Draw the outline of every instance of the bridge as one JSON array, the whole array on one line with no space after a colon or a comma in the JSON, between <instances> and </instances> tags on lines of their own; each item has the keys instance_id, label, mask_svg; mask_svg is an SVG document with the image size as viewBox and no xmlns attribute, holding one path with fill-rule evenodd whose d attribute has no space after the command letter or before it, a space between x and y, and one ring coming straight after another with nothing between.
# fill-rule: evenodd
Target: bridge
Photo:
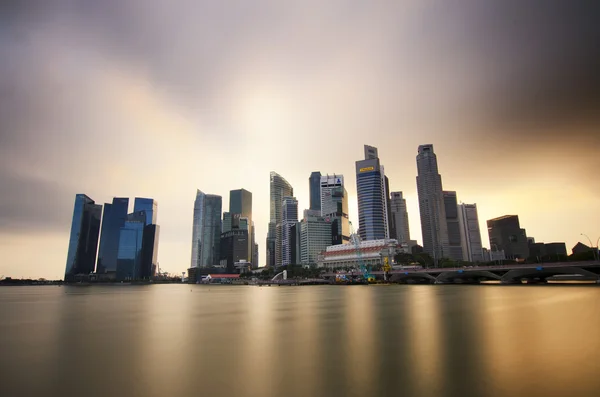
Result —
<instances>
[{"instance_id":1,"label":"bridge","mask_svg":"<svg viewBox=\"0 0 600 397\"><path fill-rule=\"evenodd\" d=\"M587 261L585 262L564 262L529 264L519 264L446 268L399 269L388 272L388 277L391 282L417 284L475 284L487 281L498 281L503 284L519 284L523 282L530 283L546 283L548 278L563 275L579 275L581 279L595 281L600 284L600 261ZM384 279L384 271L375 271L370 273L378 279ZM325 279L332 280L336 277L336 273L329 272L322 275ZM358 277L362 275L359 270L350 273Z\"/></svg>"}]
</instances>

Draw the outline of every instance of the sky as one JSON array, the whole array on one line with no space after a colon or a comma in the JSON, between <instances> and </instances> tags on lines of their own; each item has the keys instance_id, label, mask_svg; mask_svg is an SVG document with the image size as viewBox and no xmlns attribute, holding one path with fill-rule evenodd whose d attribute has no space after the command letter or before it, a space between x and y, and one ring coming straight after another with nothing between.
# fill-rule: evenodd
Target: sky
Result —
<instances>
[{"instance_id":1,"label":"sky","mask_svg":"<svg viewBox=\"0 0 600 397\"><path fill-rule=\"evenodd\" d=\"M228 208L229 190L243 188L253 192L253 215L262 266L269 213L269 171L276 171L292 184L301 211L308 206L308 178L312 172L345 174L352 221L358 219L354 162L363 158L363 144L377 146L393 191L403 191L408 201L411 236L422 242L416 192L416 151L419 144L434 144L445 190L457 190L459 202L478 204L483 241L489 246L485 220L507 214L519 214L522 227L539 242L566 241L568 250L587 234L594 240L600 236L600 99L599 4L590 1L524 0L421 0L387 1L173 0L4 0L0 8L0 276L63 278L75 194L83 192L99 203L109 202L115 196L156 198L161 229L159 259L161 269L178 274L190 265L193 203L196 189L223 196L223 209Z\"/></svg>"}]
</instances>

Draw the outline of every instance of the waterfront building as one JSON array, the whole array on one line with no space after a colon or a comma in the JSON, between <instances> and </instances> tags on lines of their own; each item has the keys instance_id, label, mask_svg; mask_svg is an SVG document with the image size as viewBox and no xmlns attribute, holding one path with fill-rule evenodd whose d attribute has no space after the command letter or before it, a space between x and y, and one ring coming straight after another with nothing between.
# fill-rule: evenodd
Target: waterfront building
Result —
<instances>
[{"instance_id":1,"label":"waterfront building","mask_svg":"<svg viewBox=\"0 0 600 397\"><path fill-rule=\"evenodd\" d=\"M144 210L128 214L124 225L120 231L119 247L117 255L117 271L116 276L117 280L124 281L136 280L141 278L142 268L143 243L144 231L148 215Z\"/></svg>"},{"instance_id":2,"label":"waterfront building","mask_svg":"<svg viewBox=\"0 0 600 397\"><path fill-rule=\"evenodd\" d=\"M461 234L461 240L464 260L471 262L484 262L482 242L479 224L478 213L476 204L460 204L458 207L459 225Z\"/></svg>"},{"instance_id":3,"label":"waterfront building","mask_svg":"<svg viewBox=\"0 0 600 397\"><path fill-rule=\"evenodd\" d=\"M255 242L254 238L252 206L252 193L242 188L242 189L231 190L230 192L229 211L233 217L239 216L241 222L239 228L248 230L248 238L247 242L248 244L246 261L252 262L254 256L253 251Z\"/></svg>"},{"instance_id":4,"label":"waterfront building","mask_svg":"<svg viewBox=\"0 0 600 397\"><path fill-rule=\"evenodd\" d=\"M270 172L270 219L267 237L267 266L281 266L282 260L281 233L277 234L277 225L281 225L282 219L282 201L285 196L293 197L293 188L284 178L275 172Z\"/></svg>"},{"instance_id":5,"label":"waterfront building","mask_svg":"<svg viewBox=\"0 0 600 397\"><path fill-rule=\"evenodd\" d=\"M143 233L142 252L142 263L141 267L140 278L144 280L149 280L155 277L158 264L158 249L160 226L155 224L148 224L150 225L145 225Z\"/></svg>"},{"instance_id":6,"label":"waterfront building","mask_svg":"<svg viewBox=\"0 0 600 397\"><path fill-rule=\"evenodd\" d=\"M368 267L372 267L382 265L384 257L392 258L397 254L401 252L409 253L410 249L407 244L403 245L394 239L382 239L376 240L359 241L360 256L354 243L350 243L338 245L328 246L324 252L318 257L318 266L322 268L332 269L349 268L354 268L359 269L361 262Z\"/></svg>"},{"instance_id":7,"label":"waterfront building","mask_svg":"<svg viewBox=\"0 0 600 397\"><path fill-rule=\"evenodd\" d=\"M350 238L350 230L348 214L348 195L344 185L344 179L343 175L335 175L330 175L322 176L320 181L321 199L321 216L331 219L332 225L332 244L342 244L348 242Z\"/></svg>"},{"instance_id":8,"label":"waterfront building","mask_svg":"<svg viewBox=\"0 0 600 397\"><path fill-rule=\"evenodd\" d=\"M129 198L115 197L111 203L105 203L102 217L102 221L97 263L96 269L96 273L101 274L116 274L117 264L117 255L119 246L120 230L124 225L127 217L129 204Z\"/></svg>"},{"instance_id":9,"label":"waterfront building","mask_svg":"<svg viewBox=\"0 0 600 397\"><path fill-rule=\"evenodd\" d=\"M221 225L222 196L206 194L199 190L197 192L194 208L192 239L192 248L191 267L214 267L219 265L220 251Z\"/></svg>"},{"instance_id":10,"label":"waterfront building","mask_svg":"<svg viewBox=\"0 0 600 397\"><path fill-rule=\"evenodd\" d=\"M235 270L235 263L242 261L247 261L248 249L248 242L249 238L247 229L233 229L229 231L221 234L220 251L220 261L219 266L226 269L229 274Z\"/></svg>"},{"instance_id":11,"label":"waterfront building","mask_svg":"<svg viewBox=\"0 0 600 397\"><path fill-rule=\"evenodd\" d=\"M136 197L134 201L134 213L144 211L146 215L145 225L153 224L157 224L157 203L154 199L150 198L142 198Z\"/></svg>"},{"instance_id":12,"label":"waterfront building","mask_svg":"<svg viewBox=\"0 0 600 397\"><path fill-rule=\"evenodd\" d=\"M292 245L295 239L292 238L291 233L292 226L294 226L298 221L298 202L295 197L287 196L283 198L282 205L282 221L281 225L282 243L282 265L284 266L294 264L293 252L295 251Z\"/></svg>"},{"instance_id":13,"label":"waterfront building","mask_svg":"<svg viewBox=\"0 0 600 397\"><path fill-rule=\"evenodd\" d=\"M95 267L99 236L102 211L102 206L94 202L91 198L84 194L77 194L75 198L67 257L65 272L65 281L73 281L79 275L88 275L93 272Z\"/></svg>"},{"instance_id":14,"label":"waterfront building","mask_svg":"<svg viewBox=\"0 0 600 397\"><path fill-rule=\"evenodd\" d=\"M365 145L365 159L356 162L357 192L358 198L359 220L359 232L362 240L368 240L387 239L390 235L390 222L388 214L389 210L389 183L384 171L384 167L380 164L377 148Z\"/></svg>"},{"instance_id":15,"label":"waterfront building","mask_svg":"<svg viewBox=\"0 0 600 397\"><path fill-rule=\"evenodd\" d=\"M395 234L391 236L401 243L408 243L410 239L409 221L407 209L406 200L403 196L403 192L400 191L396 192L392 192L390 202L392 225L393 223L393 230Z\"/></svg>"},{"instance_id":16,"label":"waterfront building","mask_svg":"<svg viewBox=\"0 0 600 397\"><path fill-rule=\"evenodd\" d=\"M520 227L519 219L517 215L506 215L504 216L488 220L487 223L490 245L492 251L504 251L505 255L507 259L527 259L529 256L529 246L525 230Z\"/></svg>"},{"instance_id":17,"label":"waterfront building","mask_svg":"<svg viewBox=\"0 0 600 397\"><path fill-rule=\"evenodd\" d=\"M300 224L300 256L301 264L305 265L316 264L319 254L332 244L332 223L330 219L321 216L317 211L305 210L304 217Z\"/></svg>"},{"instance_id":18,"label":"waterfront building","mask_svg":"<svg viewBox=\"0 0 600 397\"><path fill-rule=\"evenodd\" d=\"M309 188L310 204L309 208L312 210L321 211L321 193L320 189L321 179L321 174L318 170L314 172L312 172L309 178Z\"/></svg>"},{"instance_id":19,"label":"waterfront building","mask_svg":"<svg viewBox=\"0 0 600 397\"><path fill-rule=\"evenodd\" d=\"M433 257L436 266L440 258L449 257L449 243L444 201L442 190L442 183L441 176L438 171L437 157L434 152L433 145L427 144L419 146L416 160L418 169L417 184L421 225L424 251Z\"/></svg>"},{"instance_id":20,"label":"waterfront building","mask_svg":"<svg viewBox=\"0 0 600 397\"><path fill-rule=\"evenodd\" d=\"M455 191L443 191L444 205L448 235L448 257L453 260L458 261L464 261L460 226L458 208L457 195Z\"/></svg>"}]
</instances>

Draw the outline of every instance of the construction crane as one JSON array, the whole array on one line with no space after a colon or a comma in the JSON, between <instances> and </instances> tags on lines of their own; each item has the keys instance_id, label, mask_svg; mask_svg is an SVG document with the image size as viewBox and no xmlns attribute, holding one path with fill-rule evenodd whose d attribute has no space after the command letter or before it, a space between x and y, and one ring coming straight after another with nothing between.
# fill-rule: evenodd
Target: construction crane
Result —
<instances>
[{"instance_id":1,"label":"construction crane","mask_svg":"<svg viewBox=\"0 0 600 397\"><path fill-rule=\"evenodd\" d=\"M353 242L357 256L358 264L359 262L359 267L364 277L367 282L375 282L375 277L370 274L369 270L365 264L363 260L360 245L360 240L358 235L354 229L352 222L349 221L350 231L351 235L351 239Z\"/></svg>"}]
</instances>

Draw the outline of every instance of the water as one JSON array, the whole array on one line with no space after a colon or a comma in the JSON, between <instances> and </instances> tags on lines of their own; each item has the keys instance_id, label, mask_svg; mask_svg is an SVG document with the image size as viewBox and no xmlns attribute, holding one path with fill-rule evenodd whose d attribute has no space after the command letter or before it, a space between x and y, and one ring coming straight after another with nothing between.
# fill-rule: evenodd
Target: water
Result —
<instances>
[{"instance_id":1,"label":"water","mask_svg":"<svg viewBox=\"0 0 600 397\"><path fill-rule=\"evenodd\" d=\"M38 396L348 396L562 396L600 396L599 356L600 350L600 288L583 286L374 286L255 287L158 285L154 286L32 287L0 287L0 393L3 397Z\"/></svg>"}]
</instances>

